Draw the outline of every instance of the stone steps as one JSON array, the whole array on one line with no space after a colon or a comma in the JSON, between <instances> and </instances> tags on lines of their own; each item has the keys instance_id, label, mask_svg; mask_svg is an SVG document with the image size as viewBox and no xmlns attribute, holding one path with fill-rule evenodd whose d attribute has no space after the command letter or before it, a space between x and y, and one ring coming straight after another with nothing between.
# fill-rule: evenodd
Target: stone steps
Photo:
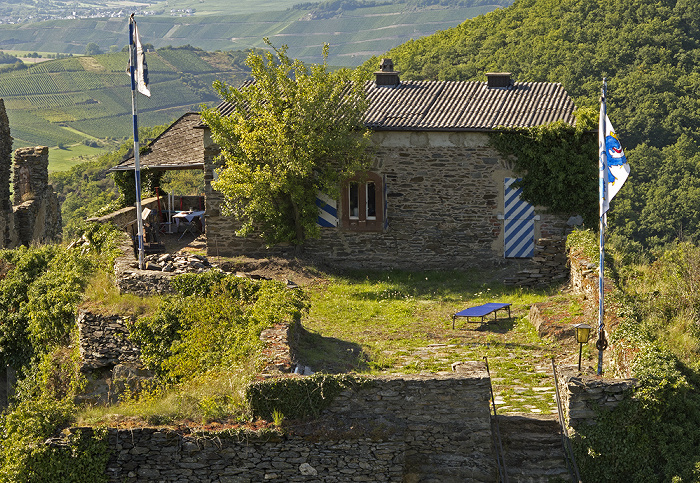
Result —
<instances>
[{"instance_id":1,"label":"stone steps","mask_svg":"<svg viewBox=\"0 0 700 483\"><path fill-rule=\"evenodd\" d=\"M498 420L506 467L509 482L528 483L539 483L566 482L571 481L567 467L560 432L559 423L556 415L499 415Z\"/></svg>"}]
</instances>

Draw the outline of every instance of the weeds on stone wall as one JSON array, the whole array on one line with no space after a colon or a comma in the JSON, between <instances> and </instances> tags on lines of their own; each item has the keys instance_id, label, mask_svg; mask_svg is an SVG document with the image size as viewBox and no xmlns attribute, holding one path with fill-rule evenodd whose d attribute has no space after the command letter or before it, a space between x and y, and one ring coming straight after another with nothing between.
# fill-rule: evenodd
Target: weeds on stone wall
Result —
<instances>
[{"instance_id":1,"label":"weeds on stone wall","mask_svg":"<svg viewBox=\"0 0 700 483\"><path fill-rule=\"evenodd\" d=\"M58 400L48 397L22 401L13 410L0 416L0 425L4 429L0 434L0 480L7 483L34 482L93 482L98 483L107 481L105 469L108 460L106 430L77 430L66 436L61 437L60 430L70 422L74 408L69 398Z\"/></svg>"},{"instance_id":2,"label":"weeds on stone wall","mask_svg":"<svg viewBox=\"0 0 700 483\"><path fill-rule=\"evenodd\" d=\"M116 235L110 227L93 227L88 235L89 245L70 249L62 245L49 245L0 251L1 264L6 273L0 281L0 366L10 365L17 370L18 378L14 400L0 418L0 480L4 482L104 482L107 458L105 431L77 432L62 438L59 432L71 422L75 411L73 399L86 382L79 370L79 350L77 340L76 309L89 278L97 271L108 266L113 257Z\"/></svg>"},{"instance_id":3,"label":"weeds on stone wall","mask_svg":"<svg viewBox=\"0 0 700 483\"><path fill-rule=\"evenodd\" d=\"M218 370L225 367L234 367L245 361L256 361L262 348L259 337L262 330L280 322L297 320L308 308L308 297L299 289L290 290L281 282L252 280L213 272L202 274L186 274L174 277L171 285L177 294L165 299L157 313L152 316L138 319L131 330L131 337L141 348L143 361L149 369L154 370L163 383L173 383L186 381L196 375Z\"/></svg>"},{"instance_id":4,"label":"weeds on stone wall","mask_svg":"<svg viewBox=\"0 0 700 483\"><path fill-rule=\"evenodd\" d=\"M358 376L344 374L340 375L331 375L318 373L307 377L286 377L254 382L246 388L246 399L250 406L253 416L270 421L281 418L290 419L300 419L316 417L345 389L354 388L371 383L368 379Z\"/></svg>"}]
</instances>

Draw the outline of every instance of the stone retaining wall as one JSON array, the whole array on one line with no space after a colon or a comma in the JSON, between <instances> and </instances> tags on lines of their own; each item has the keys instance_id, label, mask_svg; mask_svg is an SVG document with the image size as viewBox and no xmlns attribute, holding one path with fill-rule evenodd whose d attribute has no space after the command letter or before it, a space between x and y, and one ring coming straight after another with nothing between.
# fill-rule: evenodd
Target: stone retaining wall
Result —
<instances>
[{"instance_id":1,"label":"stone retaining wall","mask_svg":"<svg viewBox=\"0 0 700 483\"><path fill-rule=\"evenodd\" d=\"M316 482L415 482L419 481L462 482L494 482L497 478L492 445L489 409L489 381L483 362L459 365L460 372L425 375L381 376L373 384L341 393L313 424L286 429L284 435L232 437L217 432L198 436L184 435L165 429L110 430L108 475L112 483L125 483L141 481L178 482L288 482L293 481Z\"/></svg>"},{"instance_id":2,"label":"stone retaining wall","mask_svg":"<svg viewBox=\"0 0 700 483\"><path fill-rule=\"evenodd\" d=\"M506 285L510 285L532 287L544 286L559 282L563 283L569 275L569 271L567 267L566 244L566 237L559 236L548 238L540 238L535 243L534 255L531 262L531 266L520 271L516 274L507 278L504 282Z\"/></svg>"},{"instance_id":3,"label":"stone retaining wall","mask_svg":"<svg viewBox=\"0 0 700 483\"><path fill-rule=\"evenodd\" d=\"M582 375L576 366L563 366L557 368L557 374L559 386L559 391L565 416L568 426L574 430L582 424L595 424L597 419L598 411L608 411L614 409L624 398L624 393L637 385L636 379L616 379L594 376Z\"/></svg>"}]
</instances>

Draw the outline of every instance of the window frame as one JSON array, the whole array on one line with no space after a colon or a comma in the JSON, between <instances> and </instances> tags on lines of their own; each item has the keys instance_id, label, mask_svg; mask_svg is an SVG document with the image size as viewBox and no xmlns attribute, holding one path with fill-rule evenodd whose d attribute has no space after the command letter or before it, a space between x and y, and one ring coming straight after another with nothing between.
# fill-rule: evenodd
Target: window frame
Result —
<instances>
[{"instance_id":1,"label":"window frame","mask_svg":"<svg viewBox=\"0 0 700 483\"><path fill-rule=\"evenodd\" d=\"M351 231L368 231L379 232L384 230L384 204L383 179L379 174L372 172L364 172L356 175L346 181L343 186L341 198L342 220L342 228ZM371 187L374 186L373 192L374 196L374 216L370 214ZM350 199L356 186L356 200ZM357 215L350 215L353 208L357 210Z\"/></svg>"}]
</instances>

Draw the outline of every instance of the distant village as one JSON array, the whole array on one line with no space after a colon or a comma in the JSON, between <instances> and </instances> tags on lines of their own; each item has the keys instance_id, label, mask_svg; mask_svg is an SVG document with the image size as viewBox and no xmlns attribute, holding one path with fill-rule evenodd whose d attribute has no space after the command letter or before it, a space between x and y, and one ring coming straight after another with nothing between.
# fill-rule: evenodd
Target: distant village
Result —
<instances>
[{"instance_id":1,"label":"distant village","mask_svg":"<svg viewBox=\"0 0 700 483\"><path fill-rule=\"evenodd\" d=\"M11 24L9 25L51 20L64 20L98 18L126 18L131 14L131 10L128 11L123 9L116 11L110 8L68 9L55 7L41 8L39 14L23 16L11 15L4 15L0 14L0 24ZM135 10L137 16L167 15L179 17L193 16L197 10L193 8L187 8L185 9L170 9L169 12L165 9L157 10Z\"/></svg>"}]
</instances>

